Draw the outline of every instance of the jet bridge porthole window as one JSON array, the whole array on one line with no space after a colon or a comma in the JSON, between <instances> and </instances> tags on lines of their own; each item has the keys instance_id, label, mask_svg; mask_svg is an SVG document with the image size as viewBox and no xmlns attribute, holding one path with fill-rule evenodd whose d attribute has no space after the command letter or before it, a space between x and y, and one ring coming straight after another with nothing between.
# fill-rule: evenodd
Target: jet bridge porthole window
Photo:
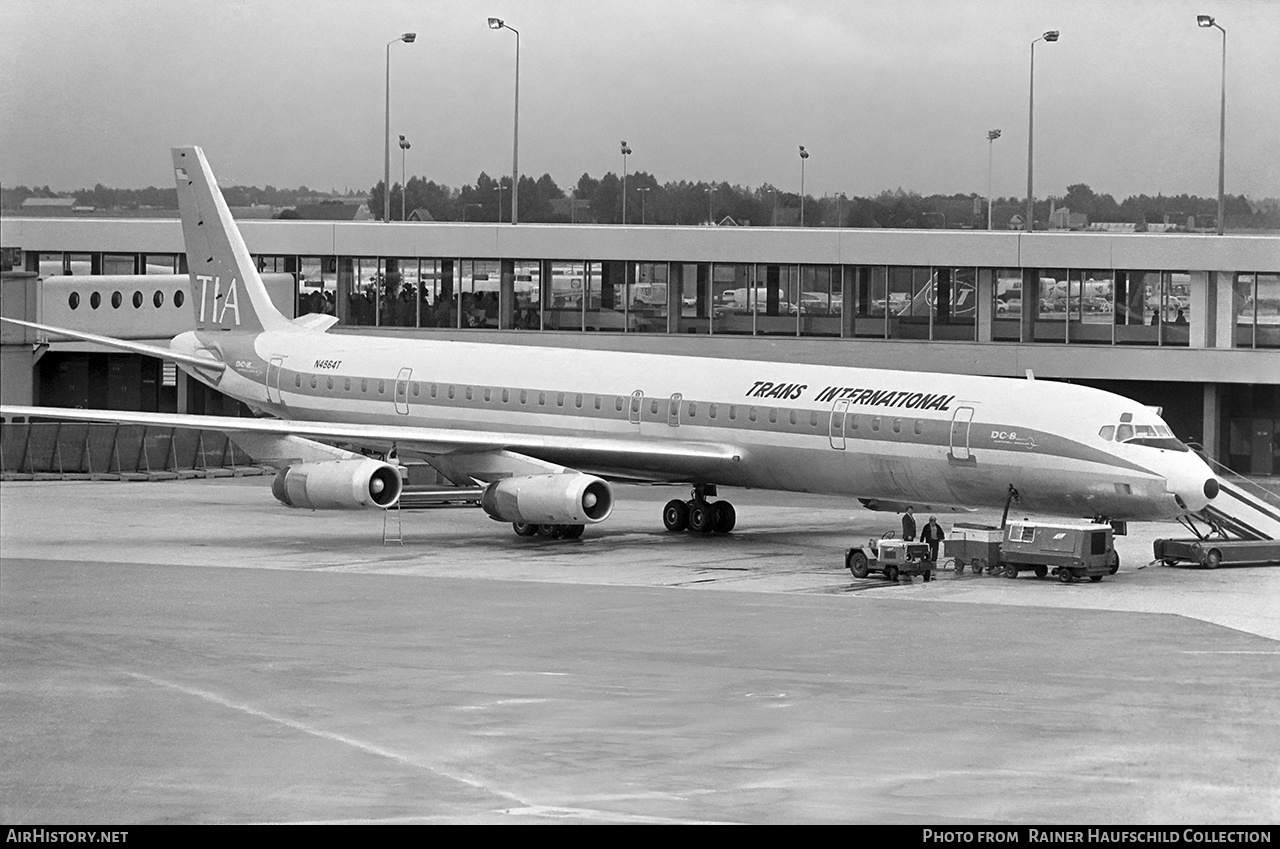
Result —
<instances>
[{"instance_id":1,"label":"jet bridge porthole window","mask_svg":"<svg viewBox=\"0 0 1280 849\"><path fill-rule=\"evenodd\" d=\"M135 309L141 308L144 302L144 297L140 291L134 291L132 298L132 303Z\"/></svg>"},{"instance_id":2,"label":"jet bridge porthole window","mask_svg":"<svg viewBox=\"0 0 1280 849\"><path fill-rule=\"evenodd\" d=\"M118 291L114 291L111 297L111 304L113 309L119 309L123 302L122 294Z\"/></svg>"},{"instance_id":3,"label":"jet bridge porthole window","mask_svg":"<svg viewBox=\"0 0 1280 849\"><path fill-rule=\"evenodd\" d=\"M154 291L153 299L153 303L156 308L162 307L164 302L164 294L161 290Z\"/></svg>"},{"instance_id":4,"label":"jet bridge porthole window","mask_svg":"<svg viewBox=\"0 0 1280 849\"><path fill-rule=\"evenodd\" d=\"M78 308L80 301L80 296L78 292L71 292L68 298L68 304L70 309L74 310Z\"/></svg>"},{"instance_id":5,"label":"jet bridge porthole window","mask_svg":"<svg viewBox=\"0 0 1280 849\"><path fill-rule=\"evenodd\" d=\"M181 290L177 290L173 296L173 302L175 307L180 308L183 306L185 299L185 293Z\"/></svg>"},{"instance_id":6,"label":"jet bridge porthole window","mask_svg":"<svg viewBox=\"0 0 1280 849\"><path fill-rule=\"evenodd\" d=\"M101 295L97 291L90 294L90 307L95 310L98 309L101 303Z\"/></svg>"}]
</instances>

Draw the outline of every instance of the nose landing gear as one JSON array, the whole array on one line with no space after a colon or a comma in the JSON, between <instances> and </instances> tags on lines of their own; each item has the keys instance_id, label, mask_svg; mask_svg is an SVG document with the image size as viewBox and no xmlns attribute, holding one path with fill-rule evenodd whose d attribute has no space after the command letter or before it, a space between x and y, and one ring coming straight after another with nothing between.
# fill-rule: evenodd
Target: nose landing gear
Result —
<instances>
[{"instance_id":1,"label":"nose landing gear","mask_svg":"<svg viewBox=\"0 0 1280 849\"><path fill-rule=\"evenodd\" d=\"M665 505L662 513L664 526L670 532L680 532L687 529L698 533L709 534L729 534L736 524L736 512L732 504L726 500L709 501L707 497L716 495L716 485L704 484L696 484L692 489L690 501L682 501L674 498Z\"/></svg>"}]
</instances>

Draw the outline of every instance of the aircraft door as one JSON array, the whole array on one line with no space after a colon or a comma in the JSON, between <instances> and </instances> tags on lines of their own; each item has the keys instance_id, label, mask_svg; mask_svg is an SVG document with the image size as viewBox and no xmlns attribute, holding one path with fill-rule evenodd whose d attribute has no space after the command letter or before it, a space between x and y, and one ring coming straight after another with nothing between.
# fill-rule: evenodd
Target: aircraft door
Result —
<instances>
[{"instance_id":1,"label":"aircraft door","mask_svg":"<svg viewBox=\"0 0 1280 849\"><path fill-rule=\"evenodd\" d=\"M850 398L840 398L835 401L833 405L829 427L829 435L831 447L838 450L845 450L846 446L845 423L851 402Z\"/></svg>"},{"instance_id":2,"label":"aircraft door","mask_svg":"<svg viewBox=\"0 0 1280 849\"><path fill-rule=\"evenodd\" d=\"M644 399L644 394L642 390L637 390L632 393L628 410L629 422L639 428L642 418L642 411Z\"/></svg>"},{"instance_id":3,"label":"aircraft door","mask_svg":"<svg viewBox=\"0 0 1280 849\"><path fill-rule=\"evenodd\" d=\"M265 379L266 390L269 403L282 404L282 398L280 390L280 383L283 358L278 356L273 356L269 362Z\"/></svg>"},{"instance_id":4,"label":"aircraft door","mask_svg":"<svg viewBox=\"0 0 1280 849\"><path fill-rule=\"evenodd\" d=\"M412 369L407 367L400 370L396 381L394 393L396 412L401 415L407 415L409 411L408 402L408 389L409 381Z\"/></svg>"},{"instance_id":5,"label":"aircraft door","mask_svg":"<svg viewBox=\"0 0 1280 849\"><path fill-rule=\"evenodd\" d=\"M682 393L673 393L669 401L668 418L668 425L672 427L678 427L680 423L680 410L682 399Z\"/></svg>"},{"instance_id":6,"label":"aircraft door","mask_svg":"<svg viewBox=\"0 0 1280 849\"><path fill-rule=\"evenodd\" d=\"M970 450L970 433L974 411L972 407L962 406L955 411L951 424L950 433L950 452L948 456L949 460L962 463L972 463L976 462Z\"/></svg>"}]
</instances>

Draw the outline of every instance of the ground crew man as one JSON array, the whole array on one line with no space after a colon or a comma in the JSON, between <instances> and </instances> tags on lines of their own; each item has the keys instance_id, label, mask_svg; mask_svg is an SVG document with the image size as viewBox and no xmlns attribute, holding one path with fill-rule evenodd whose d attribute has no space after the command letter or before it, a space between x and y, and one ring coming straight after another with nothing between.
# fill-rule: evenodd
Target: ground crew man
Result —
<instances>
[{"instance_id":1,"label":"ground crew man","mask_svg":"<svg viewBox=\"0 0 1280 849\"><path fill-rule=\"evenodd\" d=\"M934 561L938 560L939 544L945 537L943 530L937 522L936 516L931 516L928 523L923 528L920 535L921 541L928 544L930 551L930 559Z\"/></svg>"},{"instance_id":2,"label":"ground crew man","mask_svg":"<svg viewBox=\"0 0 1280 849\"><path fill-rule=\"evenodd\" d=\"M914 541L916 534L916 523L913 514L913 506L908 506L902 518L902 538L906 541Z\"/></svg>"}]
</instances>

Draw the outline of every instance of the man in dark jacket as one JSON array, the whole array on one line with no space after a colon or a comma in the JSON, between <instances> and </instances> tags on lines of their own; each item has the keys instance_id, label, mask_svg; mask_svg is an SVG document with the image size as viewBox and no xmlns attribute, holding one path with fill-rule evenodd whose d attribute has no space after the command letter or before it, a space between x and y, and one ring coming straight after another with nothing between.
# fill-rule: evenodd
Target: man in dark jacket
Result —
<instances>
[{"instance_id":1,"label":"man in dark jacket","mask_svg":"<svg viewBox=\"0 0 1280 849\"><path fill-rule=\"evenodd\" d=\"M902 517L902 538L907 541L914 541L916 534L916 524L913 514L913 507L908 506Z\"/></svg>"},{"instance_id":2,"label":"man in dark jacket","mask_svg":"<svg viewBox=\"0 0 1280 849\"><path fill-rule=\"evenodd\" d=\"M921 531L920 537L921 541L927 543L930 549L930 559L934 561L938 560L939 544L945 537L943 530L937 522L936 516L931 516L928 522Z\"/></svg>"}]
</instances>

